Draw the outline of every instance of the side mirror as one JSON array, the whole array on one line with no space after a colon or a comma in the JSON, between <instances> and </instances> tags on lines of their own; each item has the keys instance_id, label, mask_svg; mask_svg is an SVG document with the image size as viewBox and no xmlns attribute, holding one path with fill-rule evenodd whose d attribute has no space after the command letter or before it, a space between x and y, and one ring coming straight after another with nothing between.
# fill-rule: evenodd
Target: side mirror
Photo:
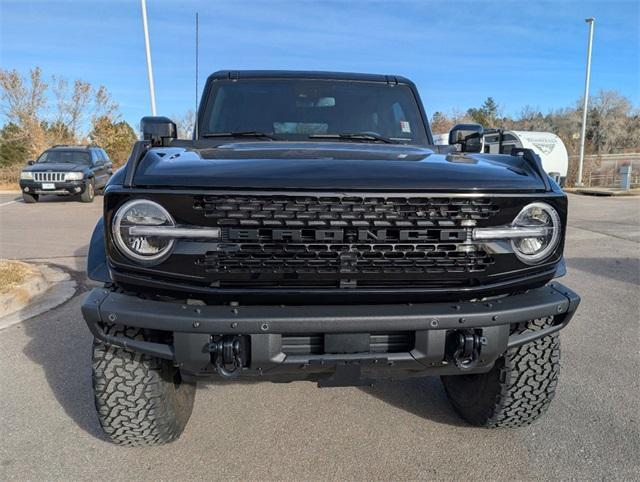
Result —
<instances>
[{"instance_id":1,"label":"side mirror","mask_svg":"<svg viewBox=\"0 0 640 482\"><path fill-rule=\"evenodd\" d=\"M27 163L27 165L33 165L35 164L35 160L28 160Z\"/></svg>"},{"instance_id":2,"label":"side mirror","mask_svg":"<svg viewBox=\"0 0 640 482\"><path fill-rule=\"evenodd\" d=\"M482 152L484 132L483 127L479 124L457 124L449 131L449 145L461 145L461 152L474 152L472 153Z\"/></svg>"},{"instance_id":3,"label":"side mirror","mask_svg":"<svg viewBox=\"0 0 640 482\"><path fill-rule=\"evenodd\" d=\"M152 146L167 146L172 140L177 138L177 131L176 124L166 117L160 116L149 116L141 118L140 127L143 140L147 140L151 141Z\"/></svg>"}]
</instances>

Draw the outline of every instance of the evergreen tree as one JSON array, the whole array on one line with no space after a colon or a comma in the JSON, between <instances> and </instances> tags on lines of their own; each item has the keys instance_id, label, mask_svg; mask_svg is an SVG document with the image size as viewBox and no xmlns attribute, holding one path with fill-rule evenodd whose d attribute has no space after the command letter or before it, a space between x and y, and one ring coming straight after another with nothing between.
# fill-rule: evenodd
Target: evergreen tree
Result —
<instances>
[{"instance_id":1,"label":"evergreen tree","mask_svg":"<svg viewBox=\"0 0 640 482\"><path fill-rule=\"evenodd\" d=\"M24 134L16 124L12 123L7 123L0 131L0 167L3 167L18 164L24 164L28 159L29 154L28 149L23 141Z\"/></svg>"}]
</instances>

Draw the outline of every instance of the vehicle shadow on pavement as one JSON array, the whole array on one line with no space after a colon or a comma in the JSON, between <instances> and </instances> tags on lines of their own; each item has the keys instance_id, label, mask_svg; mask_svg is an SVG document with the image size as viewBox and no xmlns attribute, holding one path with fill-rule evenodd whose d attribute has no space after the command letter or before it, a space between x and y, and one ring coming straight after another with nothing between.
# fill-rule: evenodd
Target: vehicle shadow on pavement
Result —
<instances>
[{"instance_id":1,"label":"vehicle shadow on pavement","mask_svg":"<svg viewBox=\"0 0 640 482\"><path fill-rule=\"evenodd\" d=\"M425 377L423 378L412 378L404 380L380 380L372 387L360 388L363 392L393 406L423 418L442 424L457 426L465 426L464 422L458 417L449 404L443 387L438 377Z\"/></svg>"},{"instance_id":2,"label":"vehicle shadow on pavement","mask_svg":"<svg viewBox=\"0 0 640 482\"><path fill-rule=\"evenodd\" d=\"M46 195L41 195L38 200L36 204L51 204L55 203L76 202L80 202L76 196L68 196Z\"/></svg>"},{"instance_id":3,"label":"vehicle shadow on pavement","mask_svg":"<svg viewBox=\"0 0 640 482\"><path fill-rule=\"evenodd\" d=\"M70 196L62 195L40 195L37 204L43 203L44 204L67 203L81 203L79 195ZM102 203L102 194L96 191L94 202ZM19 202L24 203L22 196L17 196L14 200Z\"/></svg>"},{"instance_id":4,"label":"vehicle shadow on pavement","mask_svg":"<svg viewBox=\"0 0 640 482\"><path fill-rule=\"evenodd\" d=\"M76 295L56 308L23 322L23 329L30 339L23 351L30 359L41 366L52 393L67 415L84 431L101 440L107 440L100 426L95 412L91 376L91 355L92 337L83 320L80 310L80 305L85 296L87 279L84 272L74 272L74 278L77 283ZM76 252L86 253L86 246Z\"/></svg>"},{"instance_id":5,"label":"vehicle shadow on pavement","mask_svg":"<svg viewBox=\"0 0 640 482\"><path fill-rule=\"evenodd\" d=\"M567 265L569 269L574 269L598 276L603 277L630 284L640 285L640 260L636 258L594 257L588 257L576 258L566 258Z\"/></svg>"}]
</instances>

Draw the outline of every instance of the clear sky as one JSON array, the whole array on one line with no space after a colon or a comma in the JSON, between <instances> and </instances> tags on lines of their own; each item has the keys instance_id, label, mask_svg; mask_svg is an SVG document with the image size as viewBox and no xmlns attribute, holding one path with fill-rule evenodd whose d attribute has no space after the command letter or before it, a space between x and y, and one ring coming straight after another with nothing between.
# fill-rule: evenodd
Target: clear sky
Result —
<instances>
[{"instance_id":1,"label":"clear sky","mask_svg":"<svg viewBox=\"0 0 640 482\"><path fill-rule=\"evenodd\" d=\"M200 88L210 72L223 69L297 69L348 71L406 75L417 83L428 113L478 106L488 96L493 96L507 113L517 113L527 104L546 110L572 105L583 93L587 38L586 17L596 16L592 72L592 92L601 89L616 89L640 106L640 0L587 2L491 1L349 1L345 2L285 1L171 1L147 0L158 112L163 115L181 114L194 105L194 13L200 13ZM59 1L0 0L0 66L26 73L30 67L40 66L47 77L54 74L71 79L80 78L95 84L104 84L118 101L125 119L135 126L140 117L150 112L140 5L140 1Z\"/></svg>"}]
</instances>

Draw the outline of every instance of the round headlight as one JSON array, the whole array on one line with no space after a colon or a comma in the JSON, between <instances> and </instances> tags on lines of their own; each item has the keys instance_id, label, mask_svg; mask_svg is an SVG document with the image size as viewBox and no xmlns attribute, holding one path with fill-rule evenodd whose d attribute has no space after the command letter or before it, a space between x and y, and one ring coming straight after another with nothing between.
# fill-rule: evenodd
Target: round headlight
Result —
<instances>
[{"instance_id":1,"label":"round headlight","mask_svg":"<svg viewBox=\"0 0 640 482\"><path fill-rule=\"evenodd\" d=\"M129 258L142 263L157 263L170 253L175 240L169 238L131 233L131 227L158 226L174 227L175 223L170 214L159 204L149 200L139 199L130 201L121 206L116 213L112 225L112 231L115 244L122 253Z\"/></svg>"},{"instance_id":2,"label":"round headlight","mask_svg":"<svg viewBox=\"0 0 640 482\"><path fill-rule=\"evenodd\" d=\"M514 252L520 260L528 264L533 264L541 262L553 253L560 240L560 217L554 208L546 203L536 202L528 205L523 208L513 222L513 226L520 227L539 228L541 233L539 236L521 238L513 239L511 242Z\"/></svg>"}]
</instances>

